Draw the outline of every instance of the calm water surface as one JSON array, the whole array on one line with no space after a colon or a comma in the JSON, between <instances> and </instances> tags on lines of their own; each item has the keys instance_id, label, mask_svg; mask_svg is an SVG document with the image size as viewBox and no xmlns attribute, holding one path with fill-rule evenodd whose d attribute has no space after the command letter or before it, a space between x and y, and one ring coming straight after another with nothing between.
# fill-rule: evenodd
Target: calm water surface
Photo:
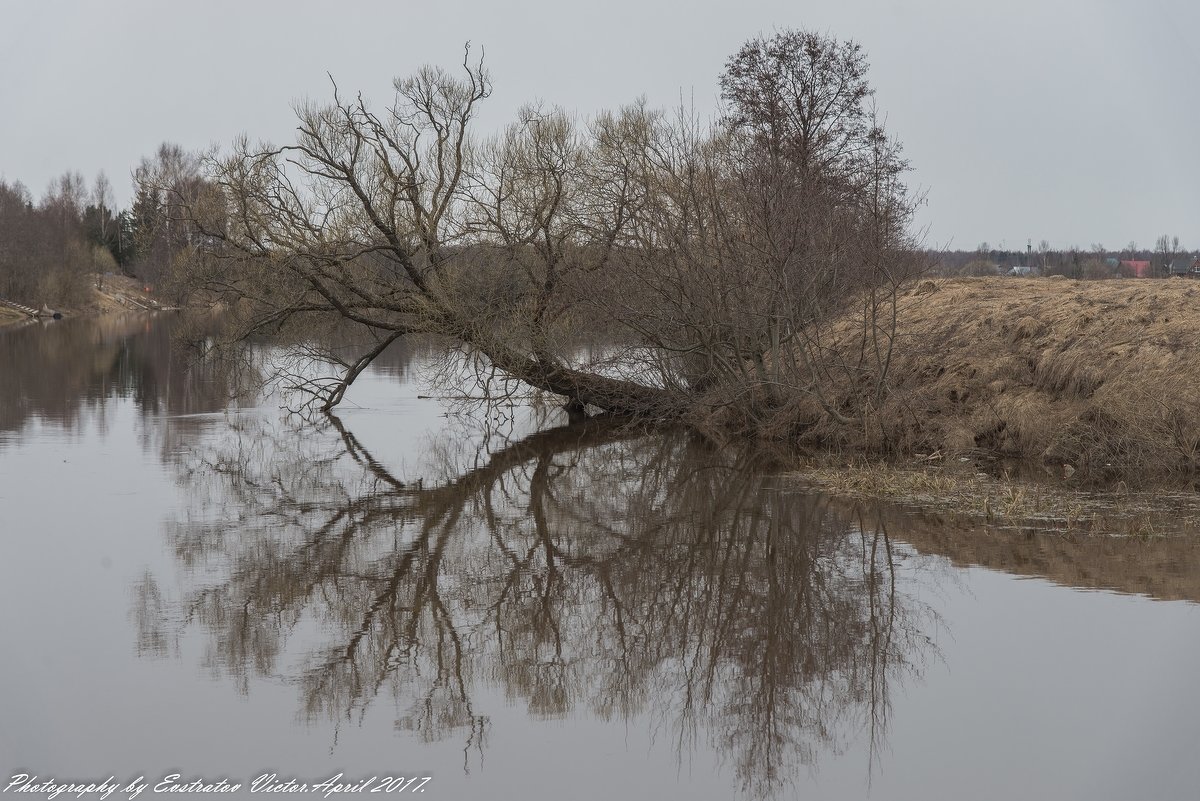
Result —
<instances>
[{"instance_id":1,"label":"calm water surface","mask_svg":"<svg viewBox=\"0 0 1200 801\"><path fill-rule=\"evenodd\" d=\"M282 415L275 399L236 402L222 370L192 366L170 349L171 318L129 317L0 331L0 770L60 780L158 780L171 773L247 784L264 773L311 783L330 777L430 776L419 795L432 798L1188 799L1200 797L1200 551L1185 539L1127 542L956 530L952 523L801 493L742 454L721 453L683 433L649 434L519 409L490 418L453 416L418 380L424 353L396 350L356 387L336 419L310 426Z\"/></svg>"}]
</instances>

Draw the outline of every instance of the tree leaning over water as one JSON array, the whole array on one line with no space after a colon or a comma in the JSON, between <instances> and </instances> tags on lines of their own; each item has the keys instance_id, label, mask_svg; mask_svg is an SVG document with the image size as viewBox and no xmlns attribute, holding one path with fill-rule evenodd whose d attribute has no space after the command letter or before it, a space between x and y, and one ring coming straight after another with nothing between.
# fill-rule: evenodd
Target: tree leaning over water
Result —
<instances>
[{"instance_id":1,"label":"tree leaning over water","mask_svg":"<svg viewBox=\"0 0 1200 801\"><path fill-rule=\"evenodd\" d=\"M515 383L564 397L568 405L659 420L720 416L726 424L762 427L783 409L803 408L848 425L885 392L896 287L912 273L911 197L902 179L907 167L874 114L859 46L800 31L751 42L731 59L721 82L729 113L711 126L682 111L670 117L639 102L583 122L558 108L527 105L504 133L482 140L471 132L478 107L491 93L491 77L467 49L458 74L430 66L394 83L394 101L382 111L335 88L332 104L301 104L296 143L279 147L239 141L229 154L208 159L208 187L176 204L202 233L200 255L186 270L186 283L230 301L240 316L239 337L276 332L305 340L298 353L335 367L328 378L297 380L326 412L341 401L348 386L392 341L407 335L443 336L484 373L506 379L479 383L486 392ZM316 332L347 324L361 335L355 350L319 346ZM821 388L836 378L860 387L851 401L831 402ZM860 338L857 359L832 354L830 336ZM580 337L592 335L614 344L581 359Z\"/></svg>"}]
</instances>

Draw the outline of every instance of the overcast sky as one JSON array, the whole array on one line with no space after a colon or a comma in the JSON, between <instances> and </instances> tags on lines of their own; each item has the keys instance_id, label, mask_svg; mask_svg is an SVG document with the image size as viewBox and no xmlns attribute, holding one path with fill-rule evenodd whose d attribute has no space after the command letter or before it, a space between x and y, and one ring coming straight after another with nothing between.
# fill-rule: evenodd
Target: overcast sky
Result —
<instances>
[{"instance_id":1,"label":"overcast sky","mask_svg":"<svg viewBox=\"0 0 1200 801\"><path fill-rule=\"evenodd\" d=\"M496 89L481 117L482 131L498 129L527 101L539 99L586 115L645 95L654 106L676 106L682 97L708 115L718 106L717 78L727 57L746 39L784 27L803 27L858 41L868 53L878 103L912 163L911 183L928 192L921 216L928 245L970 249L983 242L1015 249L1046 238L1055 246L1122 248L1132 240L1149 249L1159 233L1177 234L1188 247L1200 248L1200 48L1200 4L1182 0L760 0L668 2L664 0L419 2L251 2L78 1L0 0L0 178L22 182L39 198L53 176L72 168L90 179L104 169L124 206L131 195L130 169L165 140L191 148L227 143L240 133L276 142L291 140L294 100L329 97L328 74L381 103L390 96L391 80L426 63L457 64L465 40L484 48Z\"/></svg>"}]
</instances>

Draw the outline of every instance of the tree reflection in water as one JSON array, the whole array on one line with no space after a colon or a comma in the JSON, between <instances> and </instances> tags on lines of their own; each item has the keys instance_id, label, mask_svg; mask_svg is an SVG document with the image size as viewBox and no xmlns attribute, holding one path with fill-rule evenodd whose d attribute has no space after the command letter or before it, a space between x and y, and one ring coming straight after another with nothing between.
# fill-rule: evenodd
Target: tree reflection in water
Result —
<instances>
[{"instance_id":1,"label":"tree reflection in water","mask_svg":"<svg viewBox=\"0 0 1200 801\"><path fill-rule=\"evenodd\" d=\"M685 433L650 434L597 419L543 431L464 457L448 439L428 452L440 479L400 480L336 417L323 432L286 430L252 417L237 424L226 441L191 457L181 468L195 503L186 520L171 525L171 542L193 585L183 600L183 624L208 632L210 665L248 691L251 677L290 671L296 663L305 716L353 721L381 696L393 696L400 726L427 740L463 736L468 749L483 749L489 736L488 713L473 701L473 689L494 685L540 718L585 712L607 720L649 715L673 737L679 759L704 739L732 762L745 791L770 796L800 770L863 734L877 747L887 725L892 686L919 671L933 648L925 634L932 612L904 590L898 574L916 569L921 558L890 540L886 530L818 497L790 491L740 457L721 452ZM158 587L149 579L136 588L140 646L161 651L172 640L147 621L166 626Z\"/></svg>"}]
</instances>

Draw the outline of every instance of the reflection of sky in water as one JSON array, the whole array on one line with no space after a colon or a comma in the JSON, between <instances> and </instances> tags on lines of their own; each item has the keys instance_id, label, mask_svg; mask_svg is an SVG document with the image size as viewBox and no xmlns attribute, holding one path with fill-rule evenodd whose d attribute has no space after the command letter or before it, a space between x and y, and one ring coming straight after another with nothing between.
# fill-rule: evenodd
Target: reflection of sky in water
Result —
<instances>
[{"instance_id":1,"label":"reflection of sky in water","mask_svg":"<svg viewBox=\"0 0 1200 801\"><path fill-rule=\"evenodd\" d=\"M94 332L79 323L65 351L23 333L22 358L0 333L0 402L0 596L5 644L0 661L0 768L68 777L181 773L249 779L267 770L307 778L423 771L435 775L428 797L729 798L746 751L728 748L740 717L696 718L696 730L678 725L680 656L709 652L714 636L737 636L738 627L812 635L814 628L713 609L695 619L713 622L687 651L672 652L673 643L632 642L623 657L637 661L652 647L669 654L640 703L606 720L596 710L605 688L585 683L620 675L605 655L615 629L598 580L606 575L618 599L640 602L626 622L651 621L645 631L684 632L661 616L671 589L725 552L705 541L718 521L720 543L738 544L730 516L768 512L760 535L807 547L827 572L796 573L796 553L750 549L753 576L774 558L791 582L815 578L828 597L859 609L865 586L861 542L851 512L775 489L776 481L730 473L704 484L687 471L712 472L714 461L677 438L595 437L576 450L550 441L543 450L511 451L540 440L494 435L481 455L479 421L453 419L414 382L402 360L363 380L339 413L344 430L291 432L271 406L226 416L219 380L189 378L152 329ZM1069 588L979 568L961 569L896 541L898 609L908 614L905 650L923 670L893 681L883 745L873 755L863 705L828 696L825 720L838 730L834 752L822 747L782 797L875 798L1183 798L1197 786L1200 707L1191 679L1200 650L1196 605ZM375 585L352 574L376 575L437 513L458 513L436 588L466 637L471 714L487 717L482 742L454 725L430 740L404 730L413 684L341 691L342 707L305 711L316 663L365 614ZM532 698L514 692L513 662L471 601L494 598L510 575L491 534L523 548L517 588L532 599L503 621L512 642L520 642L519 621L536 619L538 591L552 585L536 552L535 501L564 545L556 603L565 655L582 668L566 704L531 715ZM356 500L382 498L394 507L360 532L343 577L304 593L269 585L280 570L262 571L305 543L312 522ZM235 614L251 594L259 628L283 634L260 662L239 663L229 643L242 628ZM485 493L474 485L452 497L430 493L499 460L511 460ZM736 600L742 569L724 569L731 586L687 585ZM721 675L752 674L765 660L739 665L726 651ZM745 500L706 519L706 505L741 490ZM794 539L806 519L834 526L822 537ZM320 459L343 450L350 436L369 467L344 454L328 465ZM823 663L861 669L867 663L838 651ZM842 630L826 639L844 650L864 640ZM248 487L231 454L243 455L258 486ZM838 674L819 687L871 686ZM542 642L533 664L553 662L554 646ZM34 354L60 384L33 375ZM405 486L380 489L376 467ZM738 711L738 693L725 692L722 709ZM1104 583L1137 592L1143 585L1118 578ZM510 430L532 433L538 421L524 418ZM273 602L288 625L268 627ZM1030 545L1013 540L1014 565ZM432 612L419 636L437 634ZM1094 558L1085 542L1067 555ZM698 591L687 596L697 610L708 600ZM696 495L671 505L681 487ZM354 514L380 513L366 502ZM329 604L333 589L349 600ZM637 530L633 545L617 535Z\"/></svg>"}]
</instances>

